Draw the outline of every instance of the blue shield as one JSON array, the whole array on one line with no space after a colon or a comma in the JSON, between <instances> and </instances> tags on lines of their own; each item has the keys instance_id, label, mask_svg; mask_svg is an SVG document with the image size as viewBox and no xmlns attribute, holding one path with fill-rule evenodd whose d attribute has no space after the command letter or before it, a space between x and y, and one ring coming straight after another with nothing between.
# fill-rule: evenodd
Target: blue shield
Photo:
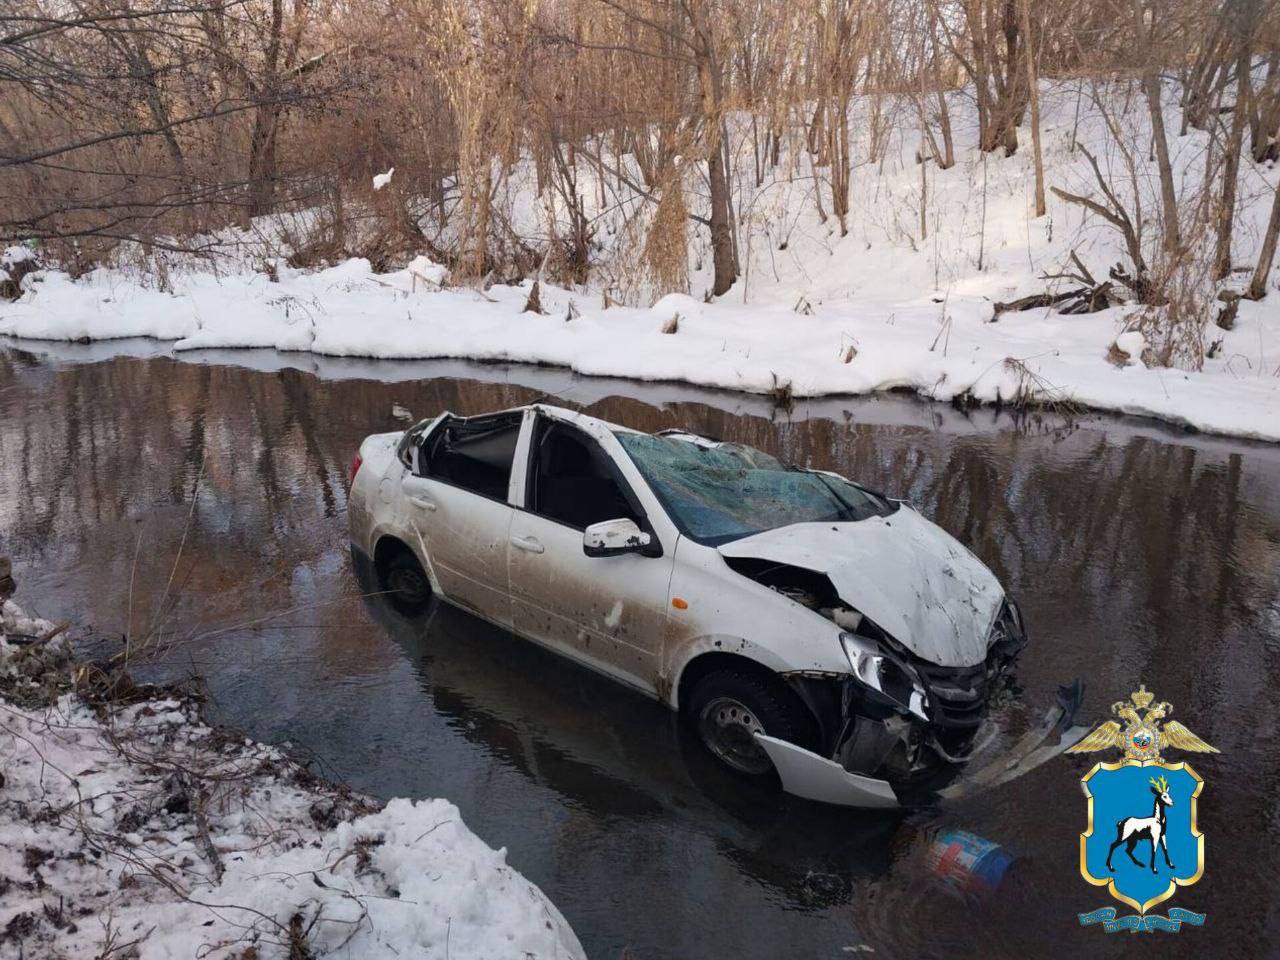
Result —
<instances>
[{"instance_id":1,"label":"blue shield","mask_svg":"<svg viewBox=\"0 0 1280 960\"><path fill-rule=\"evenodd\" d=\"M1082 876L1093 885L1107 886L1112 896L1142 913L1172 896L1178 886L1192 885L1202 877L1204 866L1204 836L1197 830L1196 803L1204 781L1185 763L1133 762L1099 763L1081 780L1089 806L1088 830L1081 835L1080 864ZM1163 779L1165 789L1151 783ZM1162 838L1162 844L1153 843L1153 835Z\"/></svg>"}]
</instances>

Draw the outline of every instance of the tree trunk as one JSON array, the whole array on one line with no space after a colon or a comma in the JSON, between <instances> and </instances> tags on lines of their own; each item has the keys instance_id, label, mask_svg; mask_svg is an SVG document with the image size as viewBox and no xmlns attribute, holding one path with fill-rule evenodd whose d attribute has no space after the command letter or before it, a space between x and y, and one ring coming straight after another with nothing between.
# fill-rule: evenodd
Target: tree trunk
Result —
<instances>
[{"instance_id":1,"label":"tree trunk","mask_svg":"<svg viewBox=\"0 0 1280 960\"><path fill-rule=\"evenodd\" d=\"M694 35L695 59L700 86L708 179L710 187L710 220L714 275L712 294L717 297L727 293L737 278L737 259L731 222L729 181L726 167L720 66L717 60L712 28L706 17L702 1L687 3L686 9Z\"/></svg>"},{"instance_id":2,"label":"tree trunk","mask_svg":"<svg viewBox=\"0 0 1280 960\"><path fill-rule=\"evenodd\" d=\"M987 56L985 8L985 0L969 0L964 7L972 49L976 107L978 116L979 139L980 149L985 153L994 148L991 143L992 111L990 99L989 73Z\"/></svg>"},{"instance_id":3,"label":"tree trunk","mask_svg":"<svg viewBox=\"0 0 1280 960\"><path fill-rule=\"evenodd\" d=\"M920 224L921 241L922 245L928 238L927 213L928 188L927 175L928 157L924 155L925 145L922 136L920 165L921 179Z\"/></svg>"},{"instance_id":4,"label":"tree trunk","mask_svg":"<svg viewBox=\"0 0 1280 960\"><path fill-rule=\"evenodd\" d=\"M729 187L721 151L717 145L707 162L711 196L711 236L713 256L714 276L712 294L717 297L729 291L737 277L736 261L729 210Z\"/></svg>"},{"instance_id":5,"label":"tree trunk","mask_svg":"<svg viewBox=\"0 0 1280 960\"><path fill-rule=\"evenodd\" d=\"M1229 275L1231 268L1231 243L1234 221L1239 166L1247 109L1247 78L1250 67L1250 58L1248 46L1243 44L1239 54L1237 68L1237 92L1229 137L1225 150L1222 197L1218 213L1218 228L1215 251L1213 277L1221 281Z\"/></svg>"},{"instance_id":6,"label":"tree trunk","mask_svg":"<svg viewBox=\"0 0 1280 960\"><path fill-rule=\"evenodd\" d=\"M1003 65L997 64L997 69L1002 71L997 77L1000 94L1001 142L1005 149L1006 156L1013 156L1019 147L1017 130L1026 106L1021 89L1021 79L1018 74L1019 44L1019 29L1014 0L1004 0L1002 16L1005 45L1005 56ZM1026 37L1022 44L1023 51L1030 51Z\"/></svg>"},{"instance_id":7,"label":"tree trunk","mask_svg":"<svg viewBox=\"0 0 1280 960\"><path fill-rule=\"evenodd\" d=\"M1259 300L1265 296L1267 282L1271 266L1276 256L1277 243L1280 238L1280 188L1275 195L1261 254L1247 294L1250 299Z\"/></svg>"},{"instance_id":8,"label":"tree trunk","mask_svg":"<svg viewBox=\"0 0 1280 960\"><path fill-rule=\"evenodd\" d=\"M1163 244L1165 251L1171 253L1176 251L1180 244L1180 233L1176 191L1171 165L1161 97L1162 89L1160 76L1154 64L1149 64L1144 71L1142 81L1152 123L1152 132L1155 145L1160 183L1163 215ZM1141 0L1133 0L1136 35L1145 47L1150 46L1150 36L1145 26Z\"/></svg>"},{"instance_id":9,"label":"tree trunk","mask_svg":"<svg viewBox=\"0 0 1280 960\"><path fill-rule=\"evenodd\" d=\"M832 199L833 209L839 221L841 237L848 236L848 224L850 183L850 165L848 127L849 98L837 94L834 104L829 107L829 145Z\"/></svg>"},{"instance_id":10,"label":"tree trunk","mask_svg":"<svg viewBox=\"0 0 1280 960\"><path fill-rule=\"evenodd\" d=\"M260 105L255 111L254 127L251 139L248 176L249 188L248 217L252 218L272 212L274 201L274 184L276 172L276 134L280 108L277 104Z\"/></svg>"},{"instance_id":11,"label":"tree trunk","mask_svg":"<svg viewBox=\"0 0 1280 960\"><path fill-rule=\"evenodd\" d=\"M944 169L949 169L955 165L954 139L950 115L946 100L946 91L940 89L937 94L938 106L938 115L943 142L943 157L938 160L939 168Z\"/></svg>"},{"instance_id":12,"label":"tree trunk","mask_svg":"<svg viewBox=\"0 0 1280 960\"><path fill-rule=\"evenodd\" d=\"M1251 152L1256 163L1280 160L1280 54L1273 53L1269 60L1267 79L1260 86L1257 97L1251 99L1253 119L1251 126Z\"/></svg>"},{"instance_id":13,"label":"tree trunk","mask_svg":"<svg viewBox=\"0 0 1280 960\"><path fill-rule=\"evenodd\" d=\"M283 0L272 0L270 30L264 55L263 81L252 85L252 95L260 101L255 111L253 132L251 137L248 176L248 218L270 213L273 205L276 164L276 132L280 109L277 92L279 66L284 22Z\"/></svg>"},{"instance_id":14,"label":"tree trunk","mask_svg":"<svg viewBox=\"0 0 1280 960\"><path fill-rule=\"evenodd\" d=\"M1161 82L1158 74L1154 70L1144 73L1143 83L1152 123L1152 130L1160 181L1163 216L1163 244L1166 251L1174 252L1180 244L1180 234L1176 190L1172 171L1161 99Z\"/></svg>"},{"instance_id":15,"label":"tree trunk","mask_svg":"<svg viewBox=\"0 0 1280 960\"><path fill-rule=\"evenodd\" d=\"M1034 47L1030 13L1030 0L1021 0L1020 4L1022 17L1027 78L1030 105L1035 177L1035 190L1036 218L1046 215L1046 205L1044 171L1041 139L1037 60Z\"/></svg>"}]
</instances>

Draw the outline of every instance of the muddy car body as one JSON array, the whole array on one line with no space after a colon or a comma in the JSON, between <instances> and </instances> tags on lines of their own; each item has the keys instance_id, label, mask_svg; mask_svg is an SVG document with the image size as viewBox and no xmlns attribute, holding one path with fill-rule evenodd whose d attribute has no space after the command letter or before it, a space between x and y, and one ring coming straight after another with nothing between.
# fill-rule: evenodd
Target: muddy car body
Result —
<instances>
[{"instance_id":1,"label":"muddy car body","mask_svg":"<svg viewBox=\"0 0 1280 960\"><path fill-rule=\"evenodd\" d=\"M565 409L539 404L477 417L437 416L404 432L369 436L353 464L349 517L352 544L370 557L382 587L404 608L424 605L431 593L681 710L716 757L745 775L766 775L776 768L787 790L818 799L867 806L894 806L900 787L967 760L981 740L990 697L1025 640L1021 616L992 573L961 544L904 504L829 473L787 467L765 453L687 433L643 434Z\"/></svg>"}]
</instances>

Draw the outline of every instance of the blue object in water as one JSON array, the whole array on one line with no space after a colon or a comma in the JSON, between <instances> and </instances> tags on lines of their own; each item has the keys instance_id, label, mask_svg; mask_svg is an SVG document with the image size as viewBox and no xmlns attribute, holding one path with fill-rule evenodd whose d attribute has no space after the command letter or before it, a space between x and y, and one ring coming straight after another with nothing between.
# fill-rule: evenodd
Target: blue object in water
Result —
<instances>
[{"instance_id":1,"label":"blue object in water","mask_svg":"<svg viewBox=\"0 0 1280 960\"><path fill-rule=\"evenodd\" d=\"M965 894L985 894L994 891L999 885L1014 857L997 844L963 830L951 830L941 833L931 844L927 857L930 870L948 885Z\"/></svg>"}]
</instances>

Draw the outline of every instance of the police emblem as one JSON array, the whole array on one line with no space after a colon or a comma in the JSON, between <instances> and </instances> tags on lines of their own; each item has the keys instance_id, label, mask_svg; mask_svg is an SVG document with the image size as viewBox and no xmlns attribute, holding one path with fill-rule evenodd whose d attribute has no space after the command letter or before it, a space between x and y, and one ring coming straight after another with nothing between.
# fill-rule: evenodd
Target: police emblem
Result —
<instances>
[{"instance_id":1,"label":"police emblem","mask_svg":"<svg viewBox=\"0 0 1280 960\"><path fill-rule=\"evenodd\" d=\"M1080 840L1080 871L1086 882L1107 888L1112 897L1137 910L1137 914L1117 918L1116 907L1106 907L1078 916L1082 925L1102 924L1106 931L1177 932L1183 923L1202 926L1206 915L1180 908L1171 908L1167 917L1147 913L1148 909L1171 898L1178 888L1196 883L1204 872L1204 836L1197 828L1197 803L1204 781L1186 762L1169 762L1161 756L1164 749L1209 753L1219 752L1179 722L1165 719L1174 711L1168 702L1153 703L1154 696L1142 686L1126 700L1113 704L1112 713L1119 719L1104 722L1067 752L1079 753L1118 748L1124 751L1123 761L1098 763L1080 779L1088 804L1088 825Z\"/></svg>"}]
</instances>

